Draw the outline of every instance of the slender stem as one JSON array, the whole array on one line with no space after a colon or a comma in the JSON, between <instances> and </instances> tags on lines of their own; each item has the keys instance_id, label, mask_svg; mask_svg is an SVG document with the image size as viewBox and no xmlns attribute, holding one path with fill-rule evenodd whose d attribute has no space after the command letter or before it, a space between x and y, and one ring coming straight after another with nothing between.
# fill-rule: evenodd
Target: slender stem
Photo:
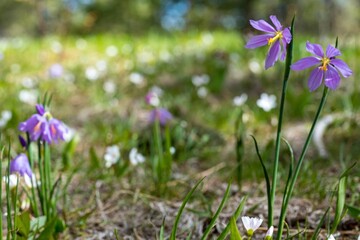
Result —
<instances>
[{"instance_id":1,"label":"slender stem","mask_svg":"<svg viewBox=\"0 0 360 240\"><path fill-rule=\"evenodd\" d=\"M4 149L2 147L0 154L0 179L3 179L2 171L2 167L3 153ZM1 215L0 220L0 238L3 239L2 225L3 225L2 219L3 213L2 211L2 207L0 207L0 217ZM0 184L0 206L2 206L2 184Z\"/></svg>"},{"instance_id":2,"label":"slender stem","mask_svg":"<svg viewBox=\"0 0 360 240\"><path fill-rule=\"evenodd\" d=\"M30 176L31 180L31 198L29 198L31 202L31 206L32 205L35 217L38 217L39 215L39 213L36 199L35 190L34 188L37 187L35 183L34 185L34 181L32 181L32 177L34 176ZM30 163L31 168L34 169L34 161L32 153L32 146L33 145L29 144L28 149L28 156ZM36 174L34 173L33 173L34 175Z\"/></svg>"},{"instance_id":3,"label":"slender stem","mask_svg":"<svg viewBox=\"0 0 360 240\"><path fill-rule=\"evenodd\" d=\"M41 194L40 198L42 210L44 215L47 216L48 216L47 199L46 195L47 189L45 172L44 159L42 155L41 148L41 144L39 140L38 143L38 162L40 177L40 182Z\"/></svg>"},{"instance_id":4,"label":"slender stem","mask_svg":"<svg viewBox=\"0 0 360 240\"><path fill-rule=\"evenodd\" d=\"M52 182L51 175L51 164L50 149L48 144L46 143L44 143L44 149L43 147L44 155L44 163L45 181L45 185L47 190L45 194L46 194L46 198L48 210L47 210L50 217L53 211L52 210L53 206L52 201L50 198L50 194L52 187L52 185L51 180Z\"/></svg>"},{"instance_id":5,"label":"slender stem","mask_svg":"<svg viewBox=\"0 0 360 240\"><path fill-rule=\"evenodd\" d=\"M271 205L268 208L268 226L273 226L273 214L275 197L276 193L277 177L279 161L280 151L281 136L283 117L286 94L287 85L290 74L290 68L292 60L293 49L294 35L294 27L295 15L292 20L292 21L290 32L291 30L292 39L288 46L287 50L287 54L283 82L281 98L280 103L280 107L278 119L278 124L276 140L275 145L275 156L273 168L273 177L272 181L270 197L271 201Z\"/></svg>"},{"instance_id":6,"label":"slender stem","mask_svg":"<svg viewBox=\"0 0 360 240\"><path fill-rule=\"evenodd\" d=\"M298 176L306 153L313 134L313 133L321 112L325 104L328 93L328 89L325 85L321 101L318 108L317 112L310 130L304 145L298 162L296 166L295 171L290 183L288 192L283 194L287 194L286 195L282 204L280 217L279 222L277 239L280 240L282 235L284 224L287 209L288 205L290 199Z\"/></svg>"},{"instance_id":7,"label":"slender stem","mask_svg":"<svg viewBox=\"0 0 360 240\"><path fill-rule=\"evenodd\" d=\"M6 191L7 212L7 239L10 239L10 235L13 230L12 228L11 213L11 203L10 194L11 196L10 189L10 145L9 143L8 162L7 173Z\"/></svg>"}]
</instances>

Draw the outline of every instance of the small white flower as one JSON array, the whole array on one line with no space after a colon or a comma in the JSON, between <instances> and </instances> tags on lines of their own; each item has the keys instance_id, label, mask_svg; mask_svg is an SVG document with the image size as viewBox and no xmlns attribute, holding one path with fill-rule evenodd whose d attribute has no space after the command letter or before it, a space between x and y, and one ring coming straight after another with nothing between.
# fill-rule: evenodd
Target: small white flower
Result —
<instances>
[{"instance_id":1,"label":"small white flower","mask_svg":"<svg viewBox=\"0 0 360 240\"><path fill-rule=\"evenodd\" d=\"M36 84L35 80L29 77L24 77L21 82L22 86L26 88L33 88L37 85Z\"/></svg>"},{"instance_id":2,"label":"small white flower","mask_svg":"<svg viewBox=\"0 0 360 240\"><path fill-rule=\"evenodd\" d=\"M234 97L233 102L234 105L237 106L241 106L247 101L248 97L249 96L245 93L244 93L239 96Z\"/></svg>"},{"instance_id":3,"label":"small white flower","mask_svg":"<svg viewBox=\"0 0 360 240\"><path fill-rule=\"evenodd\" d=\"M21 101L28 104L33 105L35 105L37 102L38 96L38 92L35 90L21 90L18 96L20 100Z\"/></svg>"},{"instance_id":4,"label":"small white flower","mask_svg":"<svg viewBox=\"0 0 360 240\"><path fill-rule=\"evenodd\" d=\"M132 148L129 154L129 158L132 165L136 165L140 163L143 163L145 161L145 157L142 154L138 153L138 152L137 148Z\"/></svg>"},{"instance_id":5,"label":"small white flower","mask_svg":"<svg viewBox=\"0 0 360 240\"><path fill-rule=\"evenodd\" d=\"M257 100L257 106L261 108L265 111L268 112L272 109L276 107L276 96L274 95L269 95L266 93L262 93L260 97L261 98Z\"/></svg>"},{"instance_id":6,"label":"small white flower","mask_svg":"<svg viewBox=\"0 0 360 240\"><path fill-rule=\"evenodd\" d=\"M169 152L170 150L170 154L173 155L175 154L176 150L176 148L172 146L171 145Z\"/></svg>"},{"instance_id":7,"label":"small white flower","mask_svg":"<svg viewBox=\"0 0 360 240\"><path fill-rule=\"evenodd\" d=\"M150 92L152 92L156 93L159 97L163 96L164 90L159 87L155 85L150 88Z\"/></svg>"},{"instance_id":8,"label":"small white flower","mask_svg":"<svg viewBox=\"0 0 360 240\"><path fill-rule=\"evenodd\" d=\"M107 47L106 50L106 55L110 57L115 57L118 53L118 48L116 46L112 45L111 45Z\"/></svg>"},{"instance_id":9,"label":"small white flower","mask_svg":"<svg viewBox=\"0 0 360 240\"><path fill-rule=\"evenodd\" d=\"M129 77L130 82L131 82L136 85L140 85L144 83L145 79L143 75L139 73L135 72L133 73L131 73Z\"/></svg>"},{"instance_id":10,"label":"small white flower","mask_svg":"<svg viewBox=\"0 0 360 240\"><path fill-rule=\"evenodd\" d=\"M40 184L39 180L38 182L35 175L33 174L31 178L26 174L24 174L24 180L25 184L28 188L32 188L33 186L35 187L40 185Z\"/></svg>"},{"instance_id":11,"label":"small white flower","mask_svg":"<svg viewBox=\"0 0 360 240\"><path fill-rule=\"evenodd\" d=\"M15 188L18 182L18 175L16 174L10 174L9 176L5 176L4 175L3 180L6 184L9 183L9 185L10 189L14 188L14 186Z\"/></svg>"},{"instance_id":12,"label":"small white flower","mask_svg":"<svg viewBox=\"0 0 360 240\"><path fill-rule=\"evenodd\" d=\"M1 117L1 118L5 120L5 121L9 121L12 117L12 112L8 110L4 110L3 112L2 110Z\"/></svg>"},{"instance_id":13,"label":"small white flower","mask_svg":"<svg viewBox=\"0 0 360 240\"><path fill-rule=\"evenodd\" d=\"M255 231L259 228L262 223L263 220L259 218L253 218L245 216L241 218L244 226L247 231L248 236L252 236Z\"/></svg>"},{"instance_id":14,"label":"small white flower","mask_svg":"<svg viewBox=\"0 0 360 240\"><path fill-rule=\"evenodd\" d=\"M110 168L111 166L115 164L119 161L121 156L119 147L117 145L113 145L106 148L106 152L104 156L105 162L105 166L106 168Z\"/></svg>"},{"instance_id":15,"label":"small white flower","mask_svg":"<svg viewBox=\"0 0 360 240\"><path fill-rule=\"evenodd\" d=\"M96 68L101 72L105 72L107 69L108 65L107 61L103 60L98 60L100 61L97 61L95 65L96 65Z\"/></svg>"},{"instance_id":16,"label":"small white flower","mask_svg":"<svg viewBox=\"0 0 360 240\"><path fill-rule=\"evenodd\" d=\"M271 240L273 235L274 228L272 225L267 231L265 238L265 240Z\"/></svg>"},{"instance_id":17,"label":"small white flower","mask_svg":"<svg viewBox=\"0 0 360 240\"><path fill-rule=\"evenodd\" d=\"M327 240L335 240L335 238L332 234L328 236Z\"/></svg>"},{"instance_id":18,"label":"small white flower","mask_svg":"<svg viewBox=\"0 0 360 240\"><path fill-rule=\"evenodd\" d=\"M196 75L192 77L192 82L194 86L199 87L203 85L205 85L209 83L210 79L208 75L204 74L202 75Z\"/></svg>"},{"instance_id":19,"label":"small white flower","mask_svg":"<svg viewBox=\"0 0 360 240\"><path fill-rule=\"evenodd\" d=\"M207 96L208 92L207 88L203 86L201 87L197 90L197 95L201 98L205 98Z\"/></svg>"},{"instance_id":20,"label":"small white flower","mask_svg":"<svg viewBox=\"0 0 360 240\"><path fill-rule=\"evenodd\" d=\"M94 67L87 67L85 71L85 75L88 80L92 81L96 81L99 77L100 75L98 70Z\"/></svg>"},{"instance_id":21,"label":"small white flower","mask_svg":"<svg viewBox=\"0 0 360 240\"><path fill-rule=\"evenodd\" d=\"M145 99L146 103L152 106L157 107L160 105L160 99L158 95L154 92L149 92L145 97Z\"/></svg>"},{"instance_id":22,"label":"small white flower","mask_svg":"<svg viewBox=\"0 0 360 240\"><path fill-rule=\"evenodd\" d=\"M262 70L261 66L260 66L259 62L254 59L252 59L251 61L250 59L249 65L249 69L255 74L257 74L261 72Z\"/></svg>"},{"instance_id":23,"label":"small white flower","mask_svg":"<svg viewBox=\"0 0 360 240\"><path fill-rule=\"evenodd\" d=\"M109 80L110 81L106 81L103 85L103 88L106 93L111 94L115 92L116 90L116 85L113 81Z\"/></svg>"}]
</instances>

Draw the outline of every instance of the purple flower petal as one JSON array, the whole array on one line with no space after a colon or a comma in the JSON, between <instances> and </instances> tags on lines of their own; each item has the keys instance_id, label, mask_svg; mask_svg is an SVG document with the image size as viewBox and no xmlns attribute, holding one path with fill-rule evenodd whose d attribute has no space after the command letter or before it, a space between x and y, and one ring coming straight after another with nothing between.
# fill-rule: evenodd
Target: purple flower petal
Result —
<instances>
[{"instance_id":1,"label":"purple flower petal","mask_svg":"<svg viewBox=\"0 0 360 240\"><path fill-rule=\"evenodd\" d=\"M352 71L346 63L340 59L332 59L330 60L330 64L331 64L346 78L352 75Z\"/></svg>"},{"instance_id":2,"label":"purple flower petal","mask_svg":"<svg viewBox=\"0 0 360 240\"><path fill-rule=\"evenodd\" d=\"M291 42L292 38L292 36L289 28L285 28L282 33L283 35L283 39L285 39L286 43L289 44Z\"/></svg>"},{"instance_id":3,"label":"purple flower petal","mask_svg":"<svg viewBox=\"0 0 360 240\"><path fill-rule=\"evenodd\" d=\"M10 174L17 173L23 176L26 174L30 177L33 175L29 162L27 155L23 154L20 154L14 158L10 163Z\"/></svg>"},{"instance_id":4,"label":"purple flower petal","mask_svg":"<svg viewBox=\"0 0 360 240\"><path fill-rule=\"evenodd\" d=\"M45 110L44 106L40 104L36 104L36 110L39 115L43 116L45 114Z\"/></svg>"},{"instance_id":5,"label":"purple flower petal","mask_svg":"<svg viewBox=\"0 0 360 240\"><path fill-rule=\"evenodd\" d=\"M340 76L336 70L335 68L330 65L329 64L328 69L325 74L324 85L333 90L335 90L338 86L340 82Z\"/></svg>"},{"instance_id":6,"label":"purple flower petal","mask_svg":"<svg viewBox=\"0 0 360 240\"><path fill-rule=\"evenodd\" d=\"M321 45L317 44L313 44L308 41L307 40L306 46L306 50L311 53L320 57L324 57L324 53Z\"/></svg>"},{"instance_id":7,"label":"purple flower petal","mask_svg":"<svg viewBox=\"0 0 360 240\"><path fill-rule=\"evenodd\" d=\"M268 44L268 39L274 36L273 34L263 34L265 35L260 35L252 37L247 43L245 47L246 48L251 49L266 45Z\"/></svg>"},{"instance_id":8,"label":"purple flower petal","mask_svg":"<svg viewBox=\"0 0 360 240\"><path fill-rule=\"evenodd\" d=\"M312 71L308 81L308 86L311 92L317 89L321 84L323 76L323 71L319 68L317 67Z\"/></svg>"},{"instance_id":9,"label":"purple flower petal","mask_svg":"<svg viewBox=\"0 0 360 240\"><path fill-rule=\"evenodd\" d=\"M327 58L331 58L341 55L340 49L339 51L338 49L334 47L329 44L326 50L326 56Z\"/></svg>"},{"instance_id":10,"label":"purple flower petal","mask_svg":"<svg viewBox=\"0 0 360 240\"><path fill-rule=\"evenodd\" d=\"M277 31L281 31L282 30L282 26L281 24L275 15L271 15L270 18L272 22L275 26Z\"/></svg>"},{"instance_id":11,"label":"purple flower petal","mask_svg":"<svg viewBox=\"0 0 360 240\"><path fill-rule=\"evenodd\" d=\"M315 57L305 57L296 62L291 65L291 69L297 71L303 70L307 68L311 67L320 63L320 60Z\"/></svg>"},{"instance_id":12,"label":"purple flower petal","mask_svg":"<svg viewBox=\"0 0 360 240\"><path fill-rule=\"evenodd\" d=\"M273 33L277 31L270 25L270 24L263 20L257 20L259 21L251 20L250 21L251 26L252 26L256 29L261 31L269 33Z\"/></svg>"},{"instance_id":13,"label":"purple flower petal","mask_svg":"<svg viewBox=\"0 0 360 240\"><path fill-rule=\"evenodd\" d=\"M283 47L282 52L280 58L281 61L284 61L286 57L287 49L287 44L284 38L280 41L282 41L282 49Z\"/></svg>"},{"instance_id":14,"label":"purple flower petal","mask_svg":"<svg viewBox=\"0 0 360 240\"><path fill-rule=\"evenodd\" d=\"M280 42L278 41L276 41L270 48L267 55L265 63L265 69L267 69L273 66L278 59L279 58L280 48Z\"/></svg>"}]
</instances>

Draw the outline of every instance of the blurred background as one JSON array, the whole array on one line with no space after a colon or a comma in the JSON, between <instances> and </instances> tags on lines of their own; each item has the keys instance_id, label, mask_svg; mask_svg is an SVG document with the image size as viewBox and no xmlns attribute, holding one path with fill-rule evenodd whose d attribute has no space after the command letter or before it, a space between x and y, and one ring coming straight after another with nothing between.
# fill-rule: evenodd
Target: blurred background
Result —
<instances>
[{"instance_id":1,"label":"blurred background","mask_svg":"<svg viewBox=\"0 0 360 240\"><path fill-rule=\"evenodd\" d=\"M82 35L100 33L120 33L143 34L149 31L171 32L176 31L194 31L224 29L244 32L249 29L248 20L262 18L271 14L280 15L282 20L290 20L295 13L299 20L297 24L297 30L311 35L351 35L359 32L360 19L359 14L360 2L356 0L317 0L311 1L289 0L266 1L256 0L249 1L243 0L152 0L58 0L2 0L0 4L0 36L42 36L50 34L66 35L71 34Z\"/></svg>"},{"instance_id":2,"label":"blurred background","mask_svg":"<svg viewBox=\"0 0 360 240\"><path fill-rule=\"evenodd\" d=\"M245 42L252 36L260 33L249 25L249 19L269 21L269 15L276 15L284 26L290 26L292 18L296 13L294 56L294 61L306 56L305 45L307 40L326 46L335 43L335 38L339 35L339 47L342 53L342 58L354 72L350 78L341 80L340 88L331 92L323 112L324 122L309 153L310 160L304 168L310 169L302 183L308 188L298 188L311 195L317 193L314 188L326 195L324 182L332 180L318 178L319 172L338 174L360 156L360 132L359 128L360 88L358 71L360 51L360 0L315 0L311 1L289 0L207 0L0 0L0 97L2 117L0 128L5 136L15 140L18 133L17 126L34 112L34 105L46 92L53 94L52 111L54 116L61 119L79 134L81 141L76 149L77 161L87 165L89 148L93 149L101 159L107 146L117 145L127 153L133 147L138 147L140 152L148 156L152 130L147 121L148 106L144 103L144 96L150 91L156 91L160 97L162 107L166 107L174 117L171 127L173 145L176 150L174 172L186 174L194 173L220 164L225 170L221 175L226 179L233 174L236 163L234 128L240 108L243 112L244 168L254 169L245 173L245 177L261 181L262 172L256 157L250 133L261 139L259 143L265 159L273 156L272 149L277 123L277 103L280 97L280 83L283 73L283 63L279 63L265 72L264 65L267 47L252 50L244 49ZM288 89L284 135L289 140L298 155L317 108L321 89L311 94L307 88L307 79L310 71L291 72L291 84ZM288 154L284 146L283 163L286 170Z\"/></svg>"}]
</instances>

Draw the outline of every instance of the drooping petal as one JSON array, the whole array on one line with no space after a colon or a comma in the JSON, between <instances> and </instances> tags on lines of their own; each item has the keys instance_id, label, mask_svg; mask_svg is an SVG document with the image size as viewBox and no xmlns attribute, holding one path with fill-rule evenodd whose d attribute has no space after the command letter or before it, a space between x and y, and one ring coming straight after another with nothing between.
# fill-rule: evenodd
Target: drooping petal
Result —
<instances>
[{"instance_id":1,"label":"drooping petal","mask_svg":"<svg viewBox=\"0 0 360 240\"><path fill-rule=\"evenodd\" d=\"M331 89L334 90L337 88L340 82L340 76L336 69L330 65L329 64L328 69L325 74L324 82L325 86L326 86Z\"/></svg>"},{"instance_id":2,"label":"drooping petal","mask_svg":"<svg viewBox=\"0 0 360 240\"><path fill-rule=\"evenodd\" d=\"M43 116L45 114L45 110L44 106L40 104L36 104L36 110L39 115Z\"/></svg>"},{"instance_id":3,"label":"drooping petal","mask_svg":"<svg viewBox=\"0 0 360 240\"><path fill-rule=\"evenodd\" d=\"M306 45L306 49L307 51L320 57L324 57L324 53L321 45L317 44L313 44L308 41L307 41Z\"/></svg>"},{"instance_id":4,"label":"drooping petal","mask_svg":"<svg viewBox=\"0 0 360 240\"><path fill-rule=\"evenodd\" d=\"M257 20L259 21L254 20L250 20L250 22L251 26L252 26L256 29L264 32L271 33L275 33L276 31L270 24L263 20Z\"/></svg>"},{"instance_id":5,"label":"drooping petal","mask_svg":"<svg viewBox=\"0 0 360 240\"><path fill-rule=\"evenodd\" d=\"M289 28L285 28L282 33L283 35L283 39L285 39L286 43L289 44L291 42L292 36Z\"/></svg>"},{"instance_id":6,"label":"drooping petal","mask_svg":"<svg viewBox=\"0 0 360 240\"><path fill-rule=\"evenodd\" d=\"M331 64L346 78L352 75L352 71L346 63L340 59L332 59L330 60L330 64Z\"/></svg>"},{"instance_id":7,"label":"drooping petal","mask_svg":"<svg viewBox=\"0 0 360 240\"><path fill-rule=\"evenodd\" d=\"M297 71L303 70L307 68L311 67L320 63L320 60L315 57L305 57L296 62L291 65L291 69Z\"/></svg>"},{"instance_id":8,"label":"drooping petal","mask_svg":"<svg viewBox=\"0 0 360 240\"><path fill-rule=\"evenodd\" d=\"M279 58L280 48L280 42L278 41L276 41L270 48L267 55L265 63L265 69L267 69L273 66L278 59Z\"/></svg>"},{"instance_id":9,"label":"drooping petal","mask_svg":"<svg viewBox=\"0 0 360 240\"><path fill-rule=\"evenodd\" d=\"M308 81L308 86L311 92L317 89L321 84L323 76L323 70L317 67L312 71Z\"/></svg>"},{"instance_id":10,"label":"drooping petal","mask_svg":"<svg viewBox=\"0 0 360 240\"><path fill-rule=\"evenodd\" d=\"M272 22L275 26L277 31L281 31L282 30L282 26L281 24L275 15L271 15L270 18Z\"/></svg>"},{"instance_id":11,"label":"drooping petal","mask_svg":"<svg viewBox=\"0 0 360 240\"><path fill-rule=\"evenodd\" d=\"M26 175L31 176L33 175L29 162L28 158L26 154L20 154L14 158L10 163L10 174L18 173L19 174L22 176Z\"/></svg>"},{"instance_id":12,"label":"drooping petal","mask_svg":"<svg viewBox=\"0 0 360 240\"><path fill-rule=\"evenodd\" d=\"M262 34L264 35L260 35L252 37L247 43L245 47L246 48L251 49L263 46L268 44L268 39L274 36L273 34Z\"/></svg>"}]
</instances>

